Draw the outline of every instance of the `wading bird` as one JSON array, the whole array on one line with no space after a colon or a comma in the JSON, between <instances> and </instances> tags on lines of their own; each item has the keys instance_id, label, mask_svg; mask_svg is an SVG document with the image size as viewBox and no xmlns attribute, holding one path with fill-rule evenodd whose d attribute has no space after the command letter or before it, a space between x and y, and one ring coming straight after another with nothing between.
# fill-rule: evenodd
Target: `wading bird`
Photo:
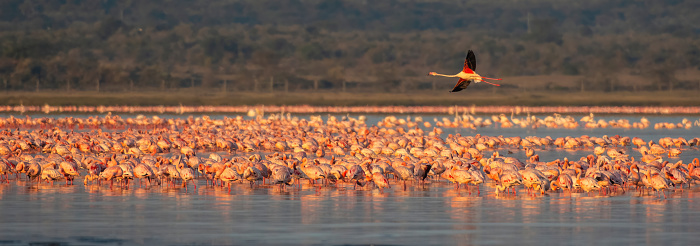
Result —
<instances>
[{"instance_id":1,"label":"wading bird","mask_svg":"<svg viewBox=\"0 0 700 246\"><path fill-rule=\"evenodd\" d=\"M492 85L499 86L501 85L493 83L484 80L486 79L497 80L502 80L494 78L483 77L475 73L476 67L476 60L474 52L470 49L465 59L463 70L459 73L455 75L449 75L439 74L435 72L431 72L428 74L433 76L454 77L460 77L455 87L449 92L457 92L467 88L467 87L472 81L475 83L484 82Z\"/></svg>"}]
</instances>

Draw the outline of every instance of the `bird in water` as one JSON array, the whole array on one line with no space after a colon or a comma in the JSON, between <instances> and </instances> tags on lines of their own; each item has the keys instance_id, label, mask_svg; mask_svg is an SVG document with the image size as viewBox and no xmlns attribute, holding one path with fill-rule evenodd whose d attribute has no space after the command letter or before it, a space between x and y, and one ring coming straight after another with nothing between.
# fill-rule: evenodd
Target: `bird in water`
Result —
<instances>
[{"instance_id":1,"label":"bird in water","mask_svg":"<svg viewBox=\"0 0 700 246\"><path fill-rule=\"evenodd\" d=\"M424 187L425 184L425 179L427 178L428 174L429 173L432 166L432 164L423 164L414 172L414 176L416 176Z\"/></svg>"},{"instance_id":2,"label":"bird in water","mask_svg":"<svg viewBox=\"0 0 700 246\"><path fill-rule=\"evenodd\" d=\"M484 80L486 79L495 80L502 80L499 78L491 78L480 76L479 74L475 73L476 69L476 60L474 52L470 49L465 59L463 70L459 73L454 75L439 74L435 72L431 72L428 74L433 76L454 77L460 78L455 86L450 92L457 92L467 88L472 81L475 83L484 82L492 85L499 86L501 85L493 83Z\"/></svg>"}]
</instances>

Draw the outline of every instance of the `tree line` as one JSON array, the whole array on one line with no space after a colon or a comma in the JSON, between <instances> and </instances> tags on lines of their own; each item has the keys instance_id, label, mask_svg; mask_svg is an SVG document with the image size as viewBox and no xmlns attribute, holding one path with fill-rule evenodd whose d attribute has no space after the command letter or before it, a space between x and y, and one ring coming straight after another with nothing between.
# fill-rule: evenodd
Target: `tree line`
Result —
<instances>
[{"instance_id":1,"label":"tree line","mask_svg":"<svg viewBox=\"0 0 700 246\"><path fill-rule=\"evenodd\" d=\"M553 0L507 1L392 0L388 1L296 0L282 1L222 0L200 1L175 0L135 1L8 0L0 3L0 87L6 91L83 90L109 91L166 90L190 87L231 91L303 91L308 90L395 91L399 92L451 88L452 84L439 82L425 74L430 71L447 73L460 71L467 49L474 49L477 54L479 70L486 75L511 76L546 75L569 75L577 78L575 83L542 85L542 91L584 91L700 89L700 81L675 76L678 71L695 71L700 69L700 17L696 3L690 0L658 1L615 0L611 1L557 1ZM623 75L642 77L647 80L620 80ZM520 88L522 84L504 82L504 88Z\"/></svg>"}]
</instances>

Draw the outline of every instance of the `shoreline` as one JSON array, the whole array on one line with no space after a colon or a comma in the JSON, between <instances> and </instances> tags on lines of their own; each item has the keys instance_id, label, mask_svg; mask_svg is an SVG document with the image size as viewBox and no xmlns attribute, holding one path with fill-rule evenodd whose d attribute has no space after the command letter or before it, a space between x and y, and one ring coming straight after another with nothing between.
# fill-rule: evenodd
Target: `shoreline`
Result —
<instances>
[{"instance_id":1,"label":"shoreline","mask_svg":"<svg viewBox=\"0 0 700 246\"><path fill-rule=\"evenodd\" d=\"M591 113L600 114L635 114L652 115L656 114L665 115L700 115L700 106L689 107L667 106L473 106L333 106L287 105L286 106L264 105L218 106L127 106L26 106L22 105L18 106L0 105L0 113L43 113L47 114L58 113L129 113L187 114L194 113L211 113L216 114L229 113L248 114L249 116L262 115L266 113L281 113L310 114L333 113L364 114L445 114L449 115L482 114L513 114L517 115L530 114L587 114Z\"/></svg>"},{"instance_id":2,"label":"shoreline","mask_svg":"<svg viewBox=\"0 0 700 246\"><path fill-rule=\"evenodd\" d=\"M630 113L699 114L700 99L696 91L656 92L619 92L609 93L605 92L549 93L520 92L506 93L508 91L486 92L475 90L457 93L437 92L386 93L382 92L371 93L322 91L318 92L268 92L264 93L248 92L218 92L193 89L173 91L110 92L99 92L79 91L67 93L63 91L33 92L10 92L0 93L0 112L165 112L174 113L197 112L246 112L252 108L266 107L265 112L301 112L305 113L328 112L367 113L453 113L455 106L460 113L508 113L514 112L549 113Z\"/></svg>"}]
</instances>

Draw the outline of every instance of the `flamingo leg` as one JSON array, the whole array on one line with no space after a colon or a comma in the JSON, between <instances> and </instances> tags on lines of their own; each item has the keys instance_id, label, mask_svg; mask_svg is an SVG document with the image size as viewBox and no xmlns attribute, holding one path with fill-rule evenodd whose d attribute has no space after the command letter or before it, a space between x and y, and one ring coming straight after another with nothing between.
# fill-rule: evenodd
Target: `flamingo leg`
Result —
<instances>
[{"instance_id":1,"label":"flamingo leg","mask_svg":"<svg viewBox=\"0 0 700 246\"><path fill-rule=\"evenodd\" d=\"M482 82L496 86L500 86L500 84L492 83L485 80L482 80ZM483 76L482 78L484 78Z\"/></svg>"}]
</instances>

